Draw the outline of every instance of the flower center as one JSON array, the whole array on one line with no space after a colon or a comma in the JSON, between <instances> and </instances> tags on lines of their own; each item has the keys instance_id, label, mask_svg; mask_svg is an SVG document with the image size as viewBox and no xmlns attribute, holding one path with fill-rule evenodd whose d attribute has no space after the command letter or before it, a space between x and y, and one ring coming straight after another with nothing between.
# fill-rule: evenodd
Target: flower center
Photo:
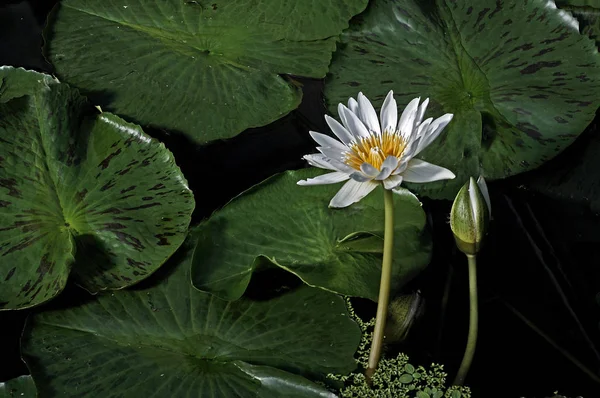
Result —
<instances>
[{"instance_id":1,"label":"flower center","mask_svg":"<svg viewBox=\"0 0 600 398\"><path fill-rule=\"evenodd\" d=\"M382 135L373 134L368 137L361 139L350 146L350 150L346 155L345 163L356 170L360 170L360 166L365 162L370 164L377 169L380 170L382 164L388 156L394 156L399 159L406 147L407 143L400 134L391 133L386 130Z\"/></svg>"}]
</instances>

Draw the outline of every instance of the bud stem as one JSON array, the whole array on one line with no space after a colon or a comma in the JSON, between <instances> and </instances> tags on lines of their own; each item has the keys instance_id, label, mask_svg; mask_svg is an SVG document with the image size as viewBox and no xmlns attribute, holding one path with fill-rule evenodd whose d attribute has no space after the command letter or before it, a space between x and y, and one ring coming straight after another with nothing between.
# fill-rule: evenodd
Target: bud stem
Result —
<instances>
[{"instance_id":1,"label":"bud stem","mask_svg":"<svg viewBox=\"0 0 600 398\"><path fill-rule=\"evenodd\" d=\"M470 315L469 330L467 344L460 368L459 369L455 379L453 385L462 386L471 365L473 359L476 346L478 329L478 308L477 285L476 260L476 256L474 255L467 254L469 273L470 308Z\"/></svg>"},{"instance_id":2,"label":"bud stem","mask_svg":"<svg viewBox=\"0 0 600 398\"><path fill-rule=\"evenodd\" d=\"M392 257L394 237L394 215L393 192L384 188L384 202L385 220L384 239L383 258L377 311L372 343L366 373L366 377L369 383L377 367L380 358L383 342L391 285Z\"/></svg>"}]
</instances>

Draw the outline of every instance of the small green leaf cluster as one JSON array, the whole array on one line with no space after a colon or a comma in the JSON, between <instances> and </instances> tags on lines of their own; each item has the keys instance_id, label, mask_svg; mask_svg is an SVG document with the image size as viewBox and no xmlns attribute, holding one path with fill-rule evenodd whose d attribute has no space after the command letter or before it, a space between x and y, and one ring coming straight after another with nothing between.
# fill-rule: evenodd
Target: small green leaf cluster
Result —
<instances>
[{"instance_id":1,"label":"small green leaf cluster","mask_svg":"<svg viewBox=\"0 0 600 398\"><path fill-rule=\"evenodd\" d=\"M350 314L362 330L362 338L357 351L357 361L360 365L359 370L348 375L327 375L332 380L340 382L344 384L338 393L340 397L349 398L362 398L366 397L381 398L471 398L470 388L456 386L446 387L446 379L447 375L443 370L443 365L433 364L427 369L422 366L416 367L409 363L409 357L401 352L396 358L387 358L383 356L373 377L370 386L361 370L366 368L372 339L372 328L376 320L364 322L355 312L348 297L346 300Z\"/></svg>"}]
</instances>

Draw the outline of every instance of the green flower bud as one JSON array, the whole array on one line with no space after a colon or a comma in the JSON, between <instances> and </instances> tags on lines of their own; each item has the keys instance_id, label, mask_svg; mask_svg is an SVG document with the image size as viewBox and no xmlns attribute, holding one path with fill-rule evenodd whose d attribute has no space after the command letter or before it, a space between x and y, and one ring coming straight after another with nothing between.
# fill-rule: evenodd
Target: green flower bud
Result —
<instances>
[{"instance_id":1,"label":"green flower bud","mask_svg":"<svg viewBox=\"0 0 600 398\"><path fill-rule=\"evenodd\" d=\"M484 178L480 176L476 182L472 176L469 180L461 189L454 200L450 215L450 224L458 248L464 253L468 255L474 255L479 251L482 240L487 231L487 226L491 216L491 209L488 191Z\"/></svg>"}]
</instances>

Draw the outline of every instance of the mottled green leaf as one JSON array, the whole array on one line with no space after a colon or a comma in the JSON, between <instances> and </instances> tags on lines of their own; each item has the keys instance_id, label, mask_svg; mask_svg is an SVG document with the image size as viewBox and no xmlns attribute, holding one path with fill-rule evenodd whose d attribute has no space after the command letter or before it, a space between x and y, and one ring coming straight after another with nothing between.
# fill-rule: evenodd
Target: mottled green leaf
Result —
<instances>
[{"instance_id":1,"label":"mottled green leaf","mask_svg":"<svg viewBox=\"0 0 600 398\"><path fill-rule=\"evenodd\" d=\"M22 376L9 380L5 382L0 382L0 398L15 398L20 397L29 398L33 398L37 396L37 393L35 385L31 376L27 375L28 376Z\"/></svg>"},{"instance_id":2,"label":"mottled green leaf","mask_svg":"<svg viewBox=\"0 0 600 398\"><path fill-rule=\"evenodd\" d=\"M570 6L581 7L585 7L600 8L600 1L598 0L556 0L556 4L560 7Z\"/></svg>"},{"instance_id":3,"label":"mottled green leaf","mask_svg":"<svg viewBox=\"0 0 600 398\"><path fill-rule=\"evenodd\" d=\"M193 196L171 153L160 143L144 134L140 128L108 113L99 114L75 91L45 74L2 66L0 70L0 236L0 310L31 307L52 298L63 289L72 268L74 279L91 293L106 289L119 289L134 284L154 272L183 242L194 205Z\"/></svg>"},{"instance_id":4,"label":"mottled green leaf","mask_svg":"<svg viewBox=\"0 0 600 398\"><path fill-rule=\"evenodd\" d=\"M25 331L23 341L23 354L42 396L113 397L151 396L178 397L274 397L334 397L327 391L304 377L321 379L329 372L347 373L356 367L353 355L360 339L360 329L348 315L343 299L333 294L305 286L270 300L256 301L246 298L233 302L227 302L193 288L189 282L191 250L185 250L181 257L176 254L163 271L170 273L160 283L143 289L127 290L101 295L97 299L70 309L49 311L34 316Z\"/></svg>"},{"instance_id":5,"label":"mottled green leaf","mask_svg":"<svg viewBox=\"0 0 600 398\"><path fill-rule=\"evenodd\" d=\"M314 177L323 172L316 169L305 169L277 175L243 193L201 225L197 234L198 240L192 267L192 282L198 288L229 300L237 299L243 294L253 273L262 259L295 274L308 284L346 295L364 297L377 301L382 260L384 211L381 187L357 203L345 209L329 209L328 204L342 184L309 187L295 185L298 180ZM396 289L411 279L427 265L430 258L430 237L424 233L425 215L417 198L407 190L400 195L395 195L395 231L393 284Z\"/></svg>"},{"instance_id":6,"label":"mottled green leaf","mask_svg":"<svg viewBox=\"0 0 600 398\"><path fill-rule=\"evenodd\" d=\"M578 10L572 12L575 17L580 21L580 31L584 34L595 40L598 47L600 47L600 9L596 9L594 10Z\"/></svg>"},{"instance_id":7,"label":"mottled green leaf","mask_svg":"<svg viewBox=\"0 0 600 398\"><path fill-rule=\"evenodd\" d=\"M457 174L457 179L425 184L407 184L409 188L418 193L438 198L452 198L469 176L482 174L490 180L502 178L535 168L558 153L573 141L593 118L600 101L600 66L598 53L593 42L577 30L577 24L571 15L545 0L514 1L490 0L473 1L461 0L373 0L369 7L342 36L343 43L335 54L325 88L326 101L333 112L338 102L344 102L361 91L380 106L388 90L393 89L398 103L405 106L413 97L431 97L429 116L436 117L445 112L455 113L455 118L441 135L423 154L423 159L450 169Z\"/></svg>"},{"instance_id":8,"label":"mottled green leaf","mask_svg":"<svg viewBox=\"0 0 600 398\"><path fill-rule=\"evenodd\" d=\"M143 125L150 125L181 131L201 142L233 136L247 128L268 124L297 107L301 98L301 88L280 75L287 74L317 78L324 78L338 34L348 26L349 18L366 8L367 0L212 0L208 1L160 0L64 0L52 16L45 33L47 41L46 54L55 67L59 77L79 88L104 108Z\"/></svg>"},{"instance_id":9,"label":"mottled green leaf","mask_svg":"<svg viewBox=\"0 0 600 398\"><path fill-rule=\"evenodd\" d=\"M596 41L597 46L600 46L600 0L564 0L562 1L557 1L557 5L563 9L569 11L579 22L579 29L581 33L588 36Z\"/></svg>"}]
</instances>

